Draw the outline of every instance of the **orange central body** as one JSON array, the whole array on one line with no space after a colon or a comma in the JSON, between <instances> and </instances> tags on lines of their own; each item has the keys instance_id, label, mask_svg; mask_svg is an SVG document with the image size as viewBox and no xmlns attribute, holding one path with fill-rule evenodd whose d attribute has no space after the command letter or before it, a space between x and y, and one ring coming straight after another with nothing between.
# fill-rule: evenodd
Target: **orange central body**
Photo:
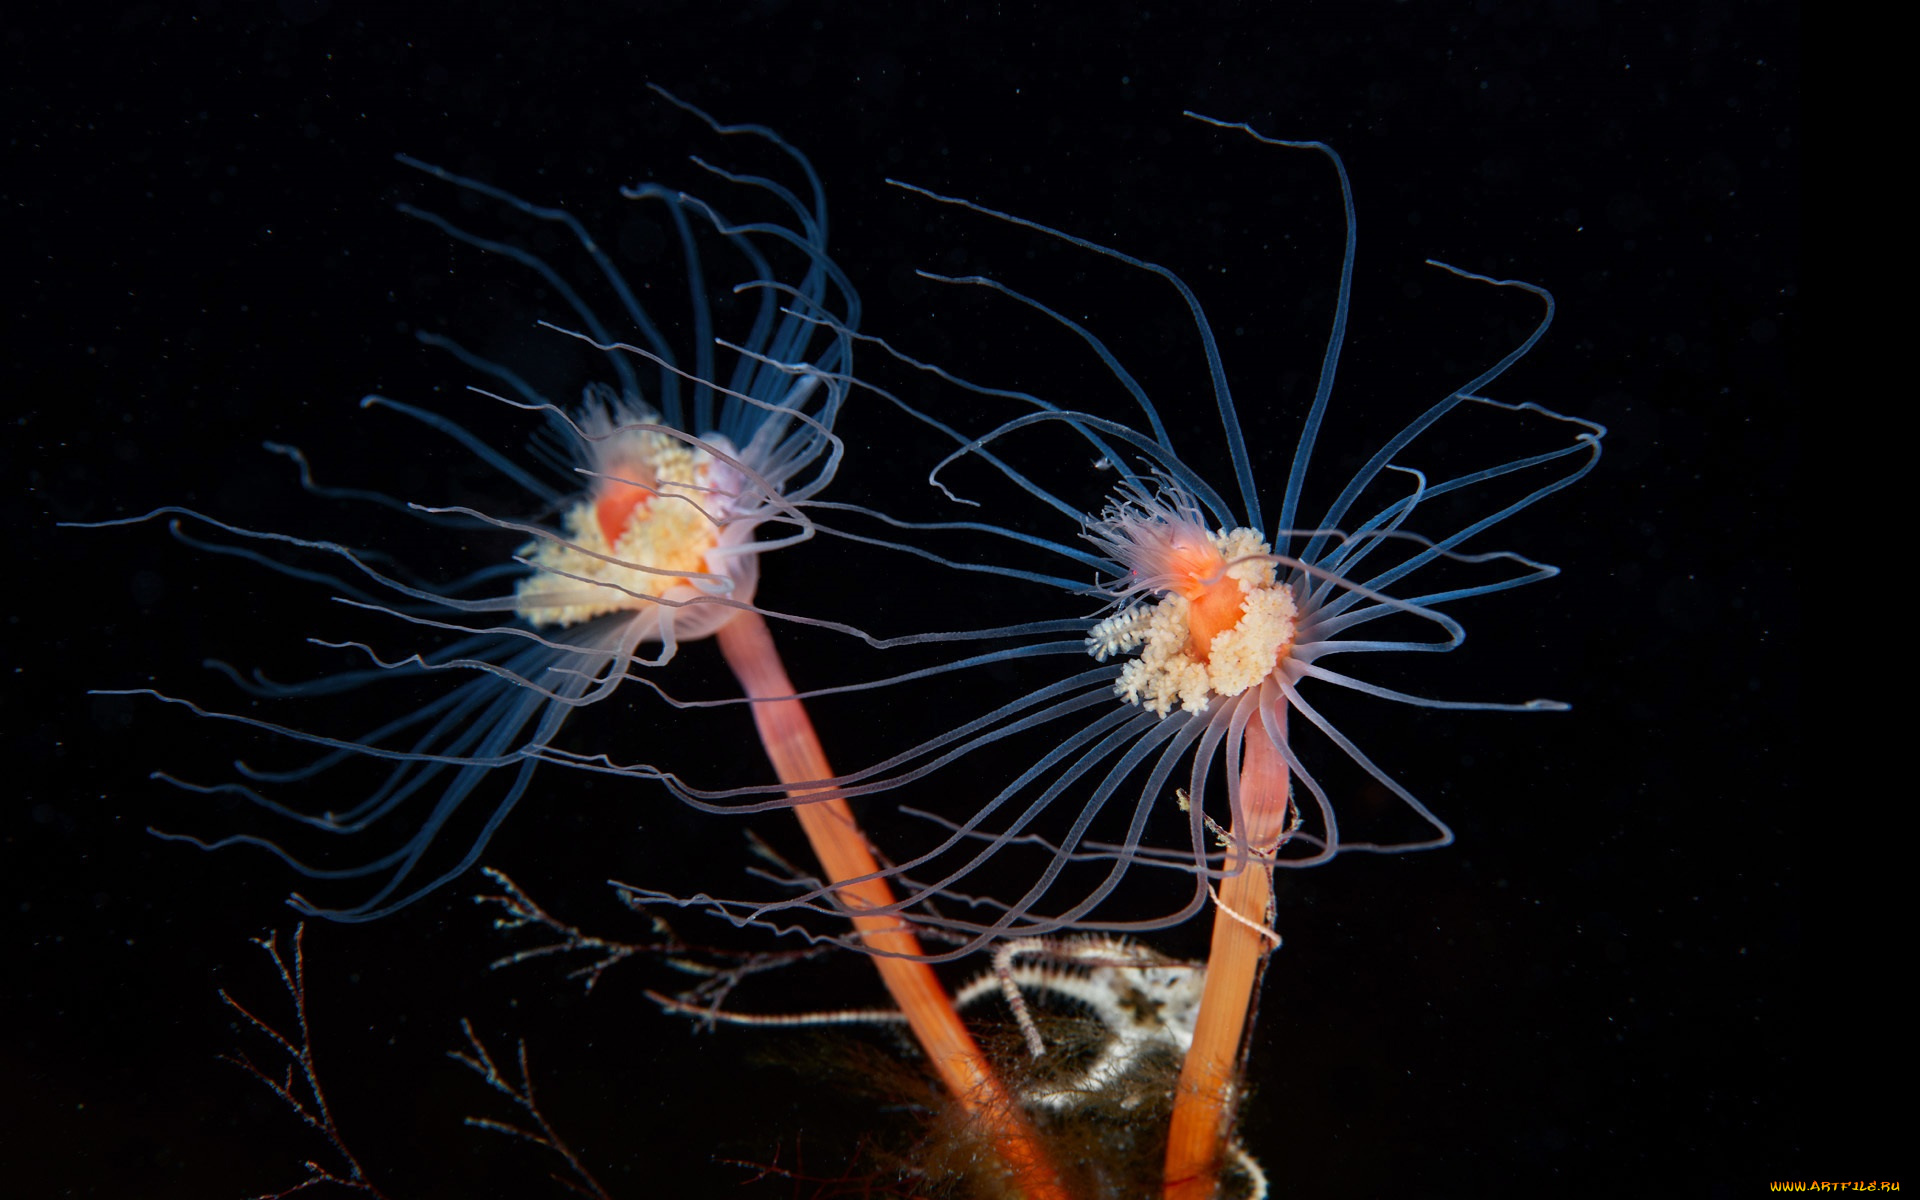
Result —
<instances>
[{"instance_id":1,"label":"orange central body","mask_svg":"<svg viewBox=\"0 0 1920 1200\"><path fill-rule=\"evenodd\" d=\"M642 516L656 493L650 489L632 483L611 479L602 481L602 489L595 506L595 516L608 544L612 546L617 545L637 514Z\"/></svg>"},{"instance_id":2,"label":"orange central body","mask_svg":"<svg viewBox=\"0 0 1920 1200\"><path fill-rule=\"evenodd\" d=\"M1212 643L1217 635L1236 626L1243 615L1246 595L1236 581L1224 575L1223 570L1214 573L1210 582L1200 583L1184 596L1190 602L1188 655L1200 664L1209 662Z\"/></svg>"}]
</instances>

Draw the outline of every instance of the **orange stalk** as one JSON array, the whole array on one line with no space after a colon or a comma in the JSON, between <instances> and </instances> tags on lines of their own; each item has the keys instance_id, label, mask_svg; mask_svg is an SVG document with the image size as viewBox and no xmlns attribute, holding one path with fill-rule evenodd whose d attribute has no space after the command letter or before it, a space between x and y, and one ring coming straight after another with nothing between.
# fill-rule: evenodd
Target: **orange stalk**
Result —
<instances>
[{"instance_id":1,"label":"orange stalk","mask_svg":"<svg viewBox=\"0 0 1920 1200\"><path fill-rule=\"evenodd\" d=\"M924 952L906 920L895 914L861 916L863 910L884 909L894 903L893 890L884 878L871 878L836 888L889 991L944 1085L994 1148L1026 1200L1067 1200L1068 1196L1035 1131L997 1078L931 967L919 958ZM719 630L718 641L723 654L750 699L762 742L782 783L797 784L832 778L833 772L803 704L798 700L762 615L745 609ZM828 879L834 883L876 874L881 869L845 800L835 797L795 805L794 810ZM808 790L796 787L788 795L798 798Z\"/></svg>"},{"instance_id":2,"label":"orange stalk","mask_svg":"<svg viewBox=\"0 0 1920 1200\"><path fill-rule=\"evenodd\" d=\"M1259 718L1248 724L1239 788L1244 828L1235 829L1234 844L1244 844L1252 859L1241 863L1239 872L1221 882L1202 999L1193 1041L1177 1084L1164 1179L1165 1200L1212 1200L1217 1191L1218 1176L1238 1097L1238 1077L1248 1017L1264 961L1273 944L1268 919L1272 890L1271 856L1285 833L1289 798L1288 768ZM1284 736L1285 708L1278 712Z\"/></svg>"}]
</instances>

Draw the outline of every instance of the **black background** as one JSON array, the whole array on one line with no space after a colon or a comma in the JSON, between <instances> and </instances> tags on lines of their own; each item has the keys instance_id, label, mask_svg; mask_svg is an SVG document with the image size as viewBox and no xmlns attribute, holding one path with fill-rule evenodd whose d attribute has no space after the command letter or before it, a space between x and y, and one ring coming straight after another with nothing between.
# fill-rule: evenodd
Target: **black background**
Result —
<instances>
[{"instance_id":1,"label":"black background","mask_svg":"<svg viewBox=\"0 0 1920 1200\"><path fill-rule=\"evenodd\" d=\"M1182 120L1186 108L1338 147L1353 173L1361 230L1354 326L1336 412L1380 412L1468 375L1530 315L1495 295L1438 284L1424 257L1549 285L1562 305L1555 331L1495 394L1545 402L1613 429L1600 470L1501 539L1567 567L1563 578L1462 614L1489 641L1459 693L1571 700L1570 717L1392 715L1355 735L1457 825L1456 848L1286 877L1245 1138L1291 1194L1754 1194L1771 1178L1897 1178L1890 1117L1859 1090L1882 1050L1882 968L1857 954L1875 919L1815 861L1835 843L1804 828L1799 729L1797 525L1800 151L1798 10L1792 5L1205 5L1046 11L1017 6L633 4L548 13L482 3L437 16L314 2L6 19L7 169L8 522L29 544L8 596L5 988L0 990L0 1190L16 1196L246 1196L290 1185L319 1143L217 1054L247 1047L215 989L281 1012L270 971L245 938L289 923L286 873L261 855L203 856L141 830L199 812L145 772L234 755L228 731L84 690L144 684L211 693L202 656L268 663L328 620L325 603L145 531L99 534L52 528L177 501L275 528L308 519L265 439L387 472L395 494L435 496L460 454L358 413L357 398L467 382L407 336L489 288L511 309L515 277L392 213L423 186L390 156L413 153L620 229L617 185L651 174L692 183L682 156L714 144L644 89L659 82L728 120L768 122L811 155L829 188L836 252L865 294L873 330L973 374L1024 373L1070 389L1076 370L1004 308L936 293L911 272L1002 267L1032 243L883 186L891 175L1016 211L1169 265L1193 282L1215 319L1242 402L1297 420L1338 271L1338 200L1324 173ZM761 1034L694 1035L643 1000L652 967L613 974L591 997L542 968L487 975L494 942L460 884L384 923L308 929L317 1046L342 1127L389 1196L557 1195L532 1152L460 1126L463 1114L503 1115L445 1055L467 1015L501 1047L525 1035L551 1113L617 1196L726 1195L768 1160L836 1176L871 1107L754 1059ZM594 927L621 928L600 882L726 863L735 837L631 794L556 784L516 812L488 859ZM1158 350L1183 315L1164 288L1062 268L1121 344ZM902 596L867 577L820 590L870 600L875 622L958 619L969 595ZM849 417L850 488L878 495L900 450ZM1197 430L1206 395L1191 347L1148 381ZM695 767L757 762L743 717L684 751ZM824 713L829 748L861 758L861 719ZM848 974L832 1004L876 1003L875 989ZM768 603L805 589L771 559ZM1291 449L1281 434L1255 456L1269 470ZM1378 432L1356 415L1347 454ZM798 651L795 677L834 668Z\"/></svg>"}]
</instances>

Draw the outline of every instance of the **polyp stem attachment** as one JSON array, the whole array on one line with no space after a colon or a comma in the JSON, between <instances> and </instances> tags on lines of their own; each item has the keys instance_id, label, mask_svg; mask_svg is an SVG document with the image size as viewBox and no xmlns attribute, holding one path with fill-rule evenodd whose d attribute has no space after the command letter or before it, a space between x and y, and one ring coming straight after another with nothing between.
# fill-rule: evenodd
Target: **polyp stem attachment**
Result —
<instances>
[{"instance_id":1,"label":"polyp stem attachment","mask_svg":"<svg viewBox=\"0 0 1920 1200\"><path fill-rule=\"evenodd\" d=\"M861 916L863 910L887 909L896 899L885 878L872 877L836 889L885 984L944 1085L1000 1156L1026 1200L1067 1200L1067 1195L1035 1132L990 1067L935 973L921 958L924 953L913 930L896 914ZM719 630L718 639L723 654L750 699L762 742L782 783L797 784L832 778L833 773L803 704L797 699L762 615L745 609ZM836 797L796 805L794 810L830 882L876 876L881 869L845 800ZM808 790L797 788L788 793L797 799Z\"/></svg>"},{"instance_id":2,"label":"polyp stem attachment","mask_svg":"<svg viewBox=\"0 0 1920 1200\"><path fill-rule=\"evenodd\" d=\"M1238 1077L1246 1026L1265 957L1274 943L1268 915L1273 892L1271 858L1286 830L1289 786L1287 763L1258 718L1248 724L1239 788L1243 827L1236 828L1231 842L1253 858L1220 885L1203 995L1192 1044L1178 1080L1169 1136L1163 1194L1166 1200L1213 1200L1238 1094ZM1279 730L1284 737L1285 708L1278 710Z\"/></svg>"}]
</instances>

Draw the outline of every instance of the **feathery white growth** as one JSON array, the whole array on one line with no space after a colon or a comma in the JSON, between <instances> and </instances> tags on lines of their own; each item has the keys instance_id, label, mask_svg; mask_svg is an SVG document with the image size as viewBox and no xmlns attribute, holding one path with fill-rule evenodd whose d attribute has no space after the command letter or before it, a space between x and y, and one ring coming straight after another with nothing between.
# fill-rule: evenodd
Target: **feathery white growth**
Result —
<instances>
[{"instance_id":1,"label":"feathery white growth","mask_svg":"<svg viewBox=\"0 0 1920 1200\"><path fill-rule=\"evenodd\" d=\"M1087 644L1089 653L1103 663L1108 657L1134 649L1145 639L1145 630L1151 619L1152 607L1143 605L1133 605L1097 623L1088 633Z\"/></svg>"}]
</instances>

